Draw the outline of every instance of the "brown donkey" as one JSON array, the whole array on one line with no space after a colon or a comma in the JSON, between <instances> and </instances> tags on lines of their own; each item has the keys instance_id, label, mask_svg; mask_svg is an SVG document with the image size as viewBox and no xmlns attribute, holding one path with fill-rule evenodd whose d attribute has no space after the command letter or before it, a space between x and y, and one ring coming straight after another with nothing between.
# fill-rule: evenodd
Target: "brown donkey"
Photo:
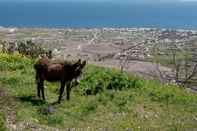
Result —
<instances>
[{"instance_id":1,"label":"brown donkey","mask_svg":"<svg viewBox=\"0 0 197 131\"><path fill-rule=\"evenodd\" d=\"M80 58L76 63L62 62L55 62L46 57L42 57L44 58L40 58L34 65L34 68L36 72L37 91L37 95L40 99L40 93L42 93L42 99L45 100L44 89L44 82L45 80L51 82L57 82L57 81L61 82L60 92L59 96L58 103L60 103L64 90L66 84L67 94L67 100L69 100L70 96L70 91L71 89L70 84L73 79L77 80L77 78L81 75L82 71L86 64L86 61L81 62Z\"/></svg>"}]
</instances>

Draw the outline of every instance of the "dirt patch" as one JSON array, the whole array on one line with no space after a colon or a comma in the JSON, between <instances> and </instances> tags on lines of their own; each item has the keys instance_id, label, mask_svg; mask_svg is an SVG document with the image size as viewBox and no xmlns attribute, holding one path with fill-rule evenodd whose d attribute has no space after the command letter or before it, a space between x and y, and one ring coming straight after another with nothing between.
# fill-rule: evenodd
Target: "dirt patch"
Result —
<instances>
[{"instance_id":1,"label":"dirt patch","mask_svg":"<svg viewBox=\"0 0 197 131\"><path fill-rule=\"evenodd\" d=\"M0 98L2 98L8 95L8 94L5 90L0 87Z\"/></svg>"}]
</instances>

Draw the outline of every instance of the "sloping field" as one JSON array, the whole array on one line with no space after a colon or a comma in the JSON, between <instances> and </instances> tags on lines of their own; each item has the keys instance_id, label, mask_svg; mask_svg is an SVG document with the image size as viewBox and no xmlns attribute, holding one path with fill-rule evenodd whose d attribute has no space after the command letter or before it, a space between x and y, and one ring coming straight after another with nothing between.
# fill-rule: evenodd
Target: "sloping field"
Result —
<instances>
[{"instance_id":1,"label":"sloping field","mask_svg":"<svg viewBox=\"0 0 197 131\"><path fill-rule=\"evenodd\" d=\"M106 68L88 65L84 71L81 82L77 87L73 87L71 94L71 99L69 102L64 98L61 104L54 104L57 100L58 96L57 89L60 85L57 83L45 83L46 102L40 100L34 95L36 94L35 75L33 68L34 60L25 57L18 54L12 55L0 54L0 130L22 130L26 131L27 130L115 130L119 131L132 130L197 130L197 95L186 91L182 88L175 85L163 85L156 81L146 80L138 78L126 73L122 73L115 69Z\"/></svg>"}]
</instances>

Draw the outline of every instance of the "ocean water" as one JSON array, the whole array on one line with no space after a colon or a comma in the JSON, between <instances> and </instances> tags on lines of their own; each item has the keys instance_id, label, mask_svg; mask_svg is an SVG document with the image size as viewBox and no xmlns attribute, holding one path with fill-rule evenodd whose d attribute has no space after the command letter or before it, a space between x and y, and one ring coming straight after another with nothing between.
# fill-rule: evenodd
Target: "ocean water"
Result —
<instances>
[{"instance_id":1,"label":"ocean water","mask_svg":"<svg viewBox=\"0 0 197 131\"><path fill-rule=\"evenodd\" d=\"M12 2L0 2L0 26L11 27L62 27L77 28L84 27L88 28L99 27L97 28L104 27L145 27L168 28L196 29L197 29L197 4L194 3L190 4L141 4L127 4L109 3L81 2L20 2L16 3Z\"/></svg>"}]
</instances>

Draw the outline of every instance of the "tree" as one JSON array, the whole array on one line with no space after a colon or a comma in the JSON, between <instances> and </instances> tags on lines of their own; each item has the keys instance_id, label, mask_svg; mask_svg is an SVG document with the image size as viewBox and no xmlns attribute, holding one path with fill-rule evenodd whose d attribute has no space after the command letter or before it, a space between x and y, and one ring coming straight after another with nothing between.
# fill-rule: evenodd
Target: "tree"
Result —
<instances>
[{"instance_id":1,"label":"tree","mask_svg":"<svg viewBox=\"0 0 197 131\"><path fill-rule=\"evenodd\" d=\"M195 46L193 45L195 41L184 41L184 43L172 41L167 44L166 43L166 47L159 48L158 44L153 48L155 48L154 53L156 60L158 64L160 63L164 64L170 68L172 69L174 75L171 78L167 76L167 78L170 78L170 81L174 81L177 84L188 87L189 86L194 83L196 83L195 80L197 72L197 58L194 50ZM161 73L161 76L164 80L165 82L166 77L163 76L166 74ZM159 55L159 59L157 59L158 57Z\"/></svg>"}]
</instances>

